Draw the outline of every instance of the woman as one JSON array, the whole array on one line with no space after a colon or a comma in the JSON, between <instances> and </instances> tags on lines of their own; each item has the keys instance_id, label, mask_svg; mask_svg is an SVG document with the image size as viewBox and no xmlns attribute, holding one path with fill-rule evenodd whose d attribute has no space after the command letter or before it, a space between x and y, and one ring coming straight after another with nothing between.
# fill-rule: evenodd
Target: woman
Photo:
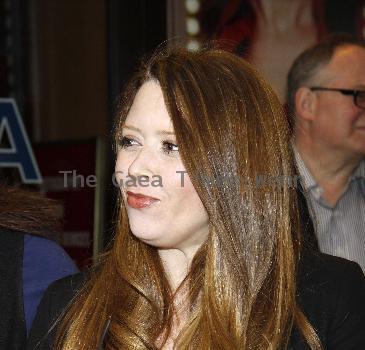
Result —
<instances>
[{"instance_id":1,"label":"woman","mask_svg":"<svg viewBox=\"0 0 365 350\"><path fill-rule=\"evenodd\" d=\"M279 349L289 346L296 349L348 348L359 349L365 345L362 329L365 318L364 302L360 295L365 292L365 280L358 265L340 259L306 253L301 247L295 186L287 186L294 177L293 162L288 140L288 130L280 103L270 88L245 61L229 53L213 49L193 53L182 49L172 49L155 55L141 69L129 85L121 101L119 116L115 129L116 158L116 175L120 188L120 206L118 224L113 245L97 268L87 277L80 276L58 282L50 288L40 307L28 348L49 349L54 341L54 349L261 349ZM65 305L74 297L66 310Z\"/></svg>"}]
</instances>

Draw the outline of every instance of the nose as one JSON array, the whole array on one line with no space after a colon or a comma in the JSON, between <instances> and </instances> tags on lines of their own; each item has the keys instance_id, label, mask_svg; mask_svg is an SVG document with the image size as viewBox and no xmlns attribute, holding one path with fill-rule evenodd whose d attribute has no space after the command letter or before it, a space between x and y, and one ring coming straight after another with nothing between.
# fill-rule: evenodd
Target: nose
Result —
<instances>
[{"instance_id":1,"label":"nose","mask_svg":"<svg viewBox=\"0 0 365 350\"><path fill-rule=\"evenodd\" d=\"M155 166L156 164L156 160L155 155L151 151L146 148L141 148L135 156L134 160L130 164L128 171L128 175L132 177L148 179L151 179L153 175L156 175L156 170Z\"/></svg>"}]
</instances>

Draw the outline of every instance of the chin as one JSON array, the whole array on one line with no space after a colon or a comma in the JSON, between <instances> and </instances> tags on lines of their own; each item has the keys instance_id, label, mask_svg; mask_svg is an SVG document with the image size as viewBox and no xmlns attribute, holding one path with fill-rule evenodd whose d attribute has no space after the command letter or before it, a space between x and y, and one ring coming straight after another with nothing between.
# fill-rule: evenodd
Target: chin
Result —
<instances>
[{"instance_id":1,"label":"chin","mask_svg":"<svg viewBox=\"0 0 365 350\"><path fill-rule=\"evenodd\" d=\"M129 224L132 234L138 239L148 244L153 245L154 245L153 242L158 242L162 237L161 230L157 228L151 228L151 225L147 223L149 222L144 222L142 225L140 221L139 222L135 224L130 220Z\"/></svg>"},{"instance_id":2,"label":"chin","mask_svg":"<svg viewBox=\"0 0 365 350\"><path fill-rule=\"evenodd\" d=\"M156 248L159 249L173 248L174 246L170 240L169 233L165 232L165 233L161 230L153 230L149 229L145 230L144 228L138 227L131 227L131 231L134 236L135 237L139 240L148 245Z\"/></svg>"}]
</instances>

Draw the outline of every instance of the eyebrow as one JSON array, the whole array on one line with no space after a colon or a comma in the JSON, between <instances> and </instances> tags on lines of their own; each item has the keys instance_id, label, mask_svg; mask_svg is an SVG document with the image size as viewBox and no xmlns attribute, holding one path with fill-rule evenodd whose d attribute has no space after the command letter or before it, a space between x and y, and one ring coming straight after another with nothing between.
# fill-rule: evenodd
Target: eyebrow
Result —
<instances>
[{"instance_id":1,"label":"eyebrow","mask_svg":"<svg viewBox=\"0 0 365 350\"><path fill-rule=\"evenodd\" d=\"M129 129L137 132L141 134L143 134L142 133L141 129L138 128L130 125L126 125L126 124L122 126L122 129ZM165 136L166 135L170 135L174 136L176 132L164 130L160 130L156 133L159 135Z\"/></svg>"}]
</instances>

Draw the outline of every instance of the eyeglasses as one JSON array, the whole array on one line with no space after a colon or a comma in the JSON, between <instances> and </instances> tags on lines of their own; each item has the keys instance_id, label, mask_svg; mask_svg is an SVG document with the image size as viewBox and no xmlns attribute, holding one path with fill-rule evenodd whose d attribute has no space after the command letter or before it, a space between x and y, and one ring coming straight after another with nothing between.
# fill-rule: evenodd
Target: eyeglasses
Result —
<instances>
[{"instance_id":1,"label":"eyeglasses","mask_svg":"<svg viewBox=\"0 0 365 350\"><path fill-rule=\"evenodd\" d=\"M311 92L312 91L330 91L339 92L347 96L353 96L353 100L355 105L361 109L365 109L365 90L356 90L346 89L334 88L320 87L314 86L316 87L310 87Z\"/></svg>"}]
</instances>

